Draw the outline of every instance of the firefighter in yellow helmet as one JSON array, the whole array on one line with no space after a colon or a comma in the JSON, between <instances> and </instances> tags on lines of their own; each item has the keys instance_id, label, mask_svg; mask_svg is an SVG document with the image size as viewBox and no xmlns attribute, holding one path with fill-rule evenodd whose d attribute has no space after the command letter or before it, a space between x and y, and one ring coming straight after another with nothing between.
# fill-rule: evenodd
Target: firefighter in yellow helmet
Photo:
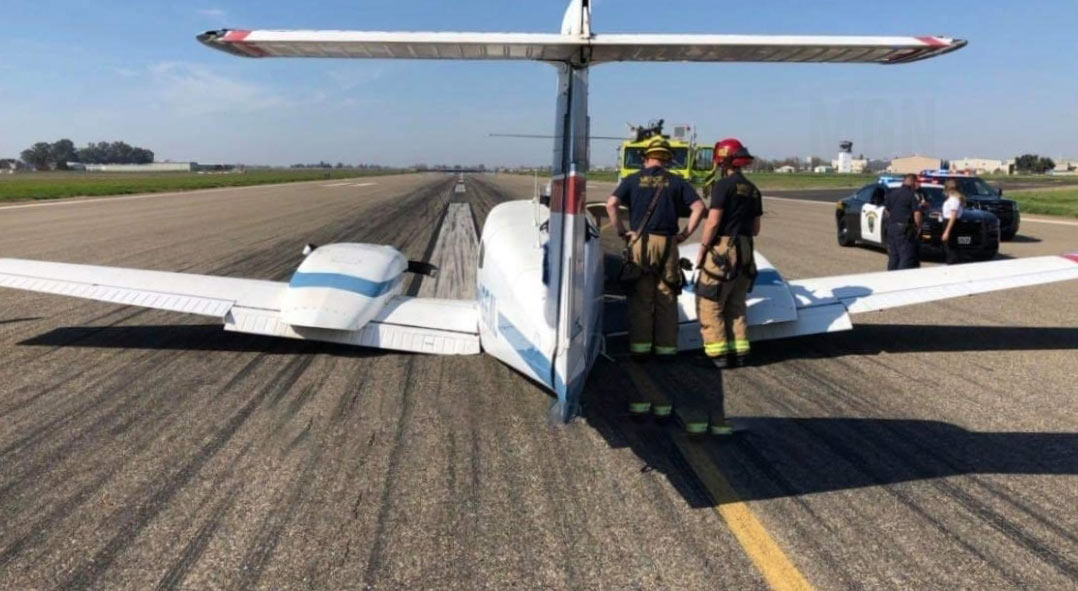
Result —
<instances>
[{"instance_id":1,"label":"firefighter in yellow helmet","mask_svg":"<svg viewBox=\"0 0 1078 591\"><path fill-rule=\"evenodd\" d=\"M638 361L653 355L661 359L673 359L677 352L678 321L677 297L681 290L680 259L678 245L695 231L706 209L690 182L664 169L673 156L668 140L657 135L645 148L643 169L624 178L607 200L606 209L614 228L627 243L624 255L625 259L620 279L626 290L628 298L630 354ZM669 402L654 407L647 401L630 402L630 411L636 413L654 412L661 417L671 413ZM678 211L687 209L691 212L687 228L681 230ZM624 204L629 208L630 227L626 228L620 216L619 206Z\"/></svg>"}]
</instances>

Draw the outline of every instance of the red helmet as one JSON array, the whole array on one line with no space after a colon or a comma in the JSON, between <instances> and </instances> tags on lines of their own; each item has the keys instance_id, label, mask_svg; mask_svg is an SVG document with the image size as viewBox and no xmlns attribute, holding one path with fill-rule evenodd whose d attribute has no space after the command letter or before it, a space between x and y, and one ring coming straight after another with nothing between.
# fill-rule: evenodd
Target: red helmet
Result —
<instances>
[{"instance_id":1,"label":"red helmet","mask_svg":"<svg viewBox=\"0 0 1078 591\"><path fill-rule=\"evenodd\" d=\"M713 163L721 167L725 166L738 167L748 166L754 159L747 149L739 140L733 138L729 138L720 141L715 144L713 154Z\"/></svg>"}]
</instances>

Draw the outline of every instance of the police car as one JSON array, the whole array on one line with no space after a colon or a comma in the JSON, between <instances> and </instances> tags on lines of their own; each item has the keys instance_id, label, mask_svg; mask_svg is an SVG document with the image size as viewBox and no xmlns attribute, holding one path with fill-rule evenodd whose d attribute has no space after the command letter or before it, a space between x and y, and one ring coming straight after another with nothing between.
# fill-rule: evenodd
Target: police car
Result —
<instances>
[{"instance_id":1,"label":"police car","mask_svg":"<svg viewBox=\"0 0 1078 591\"><path fill-rule=\"evenodd\" d=\"M867 185L837 204L836 221L838 244L845 247L859 243L882 247L886 245L886 228L883 222L884 198L888 190L901 186L901 179L884 176L874 184ZM1000 221L994 214L968 207L959 218L953 231L956 248L963 257L979 260L990 260L998 253L1000 238ZM947 222L942 219L942 207L945 197L942 184L923 182L918 192L921 198L924 221L920 238L922 252L937 253L942 251L942 234Z\"/></svg>"},{"instance_id":2,"label":"police car","mask_svg":"<svg viewBox=\"0 0 1078 591\"><path fill-rule=\"evenodd\" d=\"M941 184L950 179L955 179L959 190L967 197L967 208L991 212L999 218L1001 227L1001 241L1007 241L1012 240L1018 231L1020 223L1020 212L1018 202L1002 198L1002 190L994 188L980 177L943 170L925 170L920 173L922 180Z\"/></svg>"}]
</instances>

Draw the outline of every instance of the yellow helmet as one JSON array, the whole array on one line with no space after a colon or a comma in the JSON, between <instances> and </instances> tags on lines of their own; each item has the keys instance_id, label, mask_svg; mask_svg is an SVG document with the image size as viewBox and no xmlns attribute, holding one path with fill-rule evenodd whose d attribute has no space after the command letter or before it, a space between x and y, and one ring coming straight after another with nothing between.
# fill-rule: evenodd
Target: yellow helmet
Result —
<instances>
[{"instance_id":1,"label":"yellow helmet","mask_svg":"<svg viewBox=\"0 0 1078 591\"><path fill-rule=\"evenodd\" d=\"M656 137L649 142L644 152L644 157L653 158L666 161L672 159L673 155L670 144L664 137Z\"/></svg>"}]
</instances>

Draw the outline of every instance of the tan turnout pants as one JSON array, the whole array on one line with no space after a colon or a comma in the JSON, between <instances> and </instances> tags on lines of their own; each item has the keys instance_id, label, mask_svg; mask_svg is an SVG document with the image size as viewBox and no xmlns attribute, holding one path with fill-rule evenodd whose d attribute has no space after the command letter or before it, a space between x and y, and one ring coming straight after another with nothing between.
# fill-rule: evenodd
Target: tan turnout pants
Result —
<instances>
[{"instance_id":1,"label":"tan turnout pants","mask_svg":"<svg viewBox=\"0 0 1078 591\"><path fill-rule=\"evenodd\" d=\"M679 253L675 237L652 234L646 234L634 243L631 251L633 259L644 268L645 273L628 291L630 352L634 354L645 354L653 351L658 355L675 355L677 351L678 319L677 310L677 295L672 285L677 285ZM669 244L670 249L664 262L663 256Z\"/></svg>"},{"instance_id":2,"label":"tan turnout pants","mask_svg":"<svg viewBox=\"0 0 1078 591\"><path fill-rule=\"evenodd\" d=\"M730 237L722 236L705 259L704 270L708 272L700 274L699 282L710 285L720 284L717 302L697 296L697 310L705 354L710 357L718 357L728 354L747 355L750 349L747 331L746 310L746 299L751 280L744 271L732 280L721 282L711 275L722 277L723 273L715 261L715 257L725 261L730 268L737 268L737 259L738 239Z\"/></svg>"}]
</instances>

